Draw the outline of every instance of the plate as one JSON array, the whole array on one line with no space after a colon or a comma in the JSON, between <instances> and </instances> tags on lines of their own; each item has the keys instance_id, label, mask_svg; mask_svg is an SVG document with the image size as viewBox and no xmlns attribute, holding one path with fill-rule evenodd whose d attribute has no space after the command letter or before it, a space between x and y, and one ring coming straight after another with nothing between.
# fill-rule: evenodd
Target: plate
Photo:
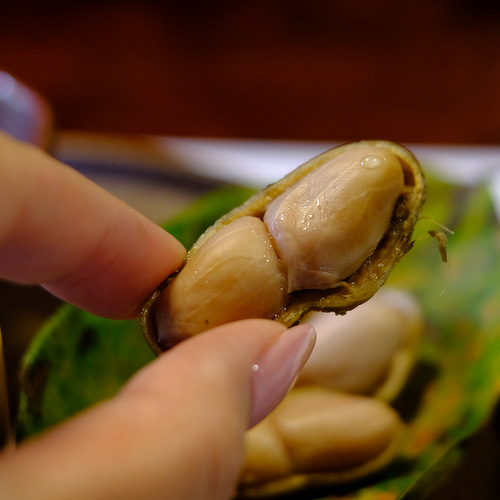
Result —
<instances>
[{"instance_id":1,"label":"plate","mask_svg":"<svg viewBox=\"0 0 500 500\"><path fill-rule=\"evenodd\" d=\"M494 191L489 183L496 175L495 151L483 150L453 148L456 158L469 159L464 170L446 168L445 162L433 166L420 158L428 170L429 194L422 221L417 225L414 247L392 273L389 284L407 289L415 295L424 308L427 326L414 375L397 404L410 430L406 445L397 461L381 473L351 487L304 493L300 498L391 499L429 498L435 489L443 499L447 491L436 490L466 457L465 446L475 434L484 432L494 412L500 386L500 288L500 255L496 206L491 196ZM152 358L141 336L138 323L110 321L95 317L70 306L64 306L41 329L25 358L19 432L23 436L29 436L70 416L78 410L115 393L128 377ZM224 175L209 172L207 159L204 168L179 161L173 166L172 154L160 153L143 146L160 143L159 152L164 151L166 140L179 145L182 140L187 155L198 145L210 146L209 140L148 138L137 140L148 156L137 155L133 161L118 162L109 149L110 161L88 162L99 166L106 175L121 169L120 176L142 164L147 172L167 172L183 179L195 178L213 182L210 189L193 196L196 200L173 215L165 226L188 247L207 224L248 197L248 190L227 185ZM428 229L436 229L441 223L453 231L448 240L448 263L442 263L435 241L428 236ZM267 181L248 165L232 175L246 176L248 183L256 186ZM498 447L479 449L481 464L494 462ZM468 486L459 481L460 488L477 488L495 476L486 476L489 469L481 465L479 481ZM453 163L452 150L426 146L428 152ZM469 172L474 158L484 161L473 173ZM68 152L61 148L60 157L71 163ZM259 144L248 140L249 152ZM321 146L307 143L295 145L302 147ZM278 151L287 145L276 144ZM74 335L66 335L69 328Z\"/></svg>"},{"instance_id":2,"label":"plate","mask_svg":"<svg viewBox=\"0 0 500 500\"><path fill-rule=\"evenodd\" d=\"M340 144L340 140L333 142L204 138L186 137L134 136L90 133L74 131L62 131L56 136L53 151L56 157L88 174L92 178L122 196L143 211L153 214L156 219L165 220L165 207L169 203L163 199L154 211L142 205L150 194L144 186L144 200L139 201L140 193L132 191L135 184L160 182L164 190L173 183L175 188L192 194L191 200L217 186L226 185L244 185L261 188L282 177L288 172L317 154ZM496 211L500 216L500 147L472 145L445 145L405 144L417 157L425 169L436 177L451 183L466 186L489 185ZM130 189L123 190L115 185L121 182L129 183ZM171 203L168 210L175 209L175 203Z\"/></svg>"}]
</instances>

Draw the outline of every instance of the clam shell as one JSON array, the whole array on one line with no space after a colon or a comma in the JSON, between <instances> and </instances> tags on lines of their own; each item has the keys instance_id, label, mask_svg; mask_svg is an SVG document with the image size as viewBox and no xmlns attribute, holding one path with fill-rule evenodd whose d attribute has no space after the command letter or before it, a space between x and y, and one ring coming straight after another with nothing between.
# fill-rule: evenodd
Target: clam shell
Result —
<instances>
[{"instance_id":1,"label":"clam shell","mask_svg":"<svg viewBox=\"0 0 500 500\"><path fill-rule=\"evenodd\" d=\"M388 141L376 140L350 143L329 150L313 158L297 168L281 179L255 194L244 203L222 217L203 233L187 254L185 262L190 259L202 244L222 227L238 218L249 215L261 218L270 202L313 170L343 153L365 146L371 146L387 148L400 159L404 176L404 189L396 204L388 230L373 253L369 256L356 272L327 290L302 290L291 293L285 307L272 318L288 326L297 323L304 314L311 310L328 311L343 314L370 299L385 282L396 264L413 245L412 234L425 200L425 181L423 172L417 160L409 150L400 145ZM154 305L157 298L178 273L180 269L165 280L153 293L144 304L141 315L142 329L148 343L156 354L165 349L158 345L154 316Z\"/></svg>"}]
</instances>

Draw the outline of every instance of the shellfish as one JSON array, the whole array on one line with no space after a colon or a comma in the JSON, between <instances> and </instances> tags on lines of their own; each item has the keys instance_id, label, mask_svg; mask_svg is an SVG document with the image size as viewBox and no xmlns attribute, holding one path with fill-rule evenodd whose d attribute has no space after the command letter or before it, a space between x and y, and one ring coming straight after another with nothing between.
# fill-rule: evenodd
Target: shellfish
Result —
<instances>
[{"instance_id":1,"label":"shellfish","mask_svg":"<svg viewBox=\"0 0 500 500\"><path fill-rule=\"evenodd\" d=\"M361 141L334 148L317 156L253 196L245 203L222 217L202 235L188 253L181 269L169 276L145 303L142 313L143 330L150 346L157 354L186 338L223 323L251 317L272 318L290 327L310 310L329 311L343 314L369 299L385 282L391 270L412 245L411 236L425 199L425 180L420 165L411 152L399 145L386 141Z\"/></svg>"}]
</instances>

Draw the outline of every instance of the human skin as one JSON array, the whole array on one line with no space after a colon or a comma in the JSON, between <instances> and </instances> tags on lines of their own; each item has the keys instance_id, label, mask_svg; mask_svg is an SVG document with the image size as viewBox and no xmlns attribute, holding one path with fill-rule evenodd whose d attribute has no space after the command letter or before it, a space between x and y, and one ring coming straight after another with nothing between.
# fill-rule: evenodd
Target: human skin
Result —
<instances>
[{"instance_id":1,"label":"human skin","mask_svg":"<svg viewBox=\"0 0 500 500\"><path fill-rule=\"evenodd\" d=\"M243 458L243 437L246 430L266 416L288 391L311 351L315 340L315 332L306 324L287 330L276 321L253 319L221 326L186 341L160 356L134 376L116 396L16 447L4 450L0 457L0 496L4 499L161 499L226 499L233 493ZM182 262L186 251L173 237L131 208L75 171L35 148L0 133L0 278L21 283L38 283L63 300L99 315L114 318L131 318L137 316L143 299Z\"/></svg>"}]
</instances>

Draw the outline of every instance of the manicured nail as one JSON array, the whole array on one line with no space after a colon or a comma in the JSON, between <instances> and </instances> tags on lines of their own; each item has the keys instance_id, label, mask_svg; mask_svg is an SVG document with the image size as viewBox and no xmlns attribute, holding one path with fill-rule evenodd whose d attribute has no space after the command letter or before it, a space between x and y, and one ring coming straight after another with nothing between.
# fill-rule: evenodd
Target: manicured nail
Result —
<instances>
[{"instance_id":1,"label":"manicured nail","mask_svg":"<svg viewBox=\"0 0 500 500\"><path fill-rule=\"evenodd\" d=\"M261 352L252 368L252 381L253 403L250 421L250 428L262 420L269 412L273 410L288 392L295 382L300 371L309 357L315 343L316 335L314 328L306 324L301 324L276 335Z\"/></svg>"}]
</instances>

